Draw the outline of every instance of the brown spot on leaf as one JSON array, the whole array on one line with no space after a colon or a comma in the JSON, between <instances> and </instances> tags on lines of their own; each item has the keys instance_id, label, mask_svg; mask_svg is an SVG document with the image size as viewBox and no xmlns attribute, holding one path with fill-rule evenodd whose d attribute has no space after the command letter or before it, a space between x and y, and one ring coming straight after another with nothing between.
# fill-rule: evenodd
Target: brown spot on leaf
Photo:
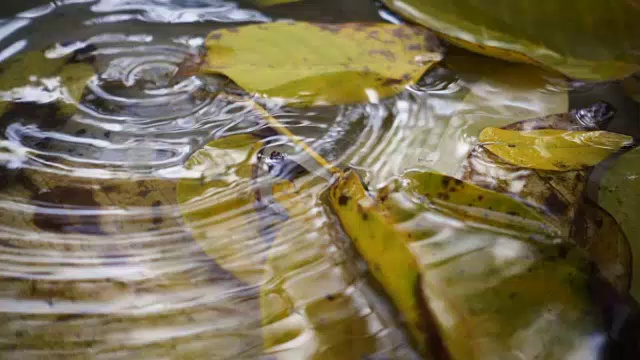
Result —
<instances>
[{"instance_id":1,"label":"brown spot on leaf","mask_svg":"<svg viewBox=\"0 0 640 360\"><path fill-rule=\"evenodd\" d=\"M316 24L316 26L322 30L330 32L335 34L340 32L341 28L342 30L341 26L334 24L330 24L323 23L319 24Z\"/></svg>"},{"instance_id":2,"label":"brown spot on leaf","mask_svg":"<svg viewBox=\"0 0 640 360\"><path fill-rule=\"evenodd\" d=\"M386 86L384 87L391 86L399 85L403 84L403 80L399 79L389 78L385 79L381 82L381 85Z\"/></svg>"},{"instance_id":3,"label":"brown spot on leaf","mask_svg":"<svg viewBox=\"0 0 640 360\"><path fill-rule=\"evenodd\" d=\"M408 31L407 32L405 27L399 27L397 28L390 33L398 39L409 40L413 37L411 35Z\"/></svg>"},{"instance_id":4,"label":"brown spot on leaf","mask_svg":"<svg viewBox=\"0 0 640 360\"><path fill-rule=\"evenodd\" d=\"M549 196L545 198L544 203L545 206L551 213L559 215L563 214L567 211L568 207L566 203L553 191Z\"/></svg>"},{"instance_id":5,"label":"brown spot on leaf","mask_svg":"<svg viewBox=\"0 0 640 360\"><path fill-rule=\"evenodd\" d=\"M338 203L340 206L344 206L347 205L351 198L348 196L344 195L340 195L338 199Z\"/></svg>"},{"instance_id":6,"label":"brown spot on leaf","mask_svg":"<svg viewBox=\"0 0 640 360\"><path fill-rule=\"evenodd\" d=\"M373 49L369 51L369 55L373 57L377 56L381 56L385 58L387 61L391 62L395 62L396 60L395 54L392 51L384 49L380 50Z\"/></svg>"}]
</instances>

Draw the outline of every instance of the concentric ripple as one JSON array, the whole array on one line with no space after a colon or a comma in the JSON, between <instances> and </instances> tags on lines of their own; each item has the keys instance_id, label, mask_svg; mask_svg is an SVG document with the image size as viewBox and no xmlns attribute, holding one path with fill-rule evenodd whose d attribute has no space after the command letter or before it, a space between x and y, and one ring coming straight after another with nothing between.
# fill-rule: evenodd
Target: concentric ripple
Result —
<instances>
[{"instance_id":1,"label":"concentric ripple","mask_svg":"<svg viewBox=\"0 0 640 360\"><path fill-rule=\"evenodd\" d=\"M245 152L207 156L207 166L195 169L185 166L211 140L252 133L270 143L287 143L269 131L252 98L229 95L225 79L203 78L195 74L204 36L216 25L269 20L269 16L227 1L61 1L29 10L4 23L6 47L2 59L34 51L83 69L92 69L92 74L65 77L60 74L54 89L49 78L38 78L11 99L27 99L10 107L1 120L0 247L0 357L8 359L159 359L230 359L270 357L347 359L364 356L414 356L388 305L371 286L333 220L316 197L324 185L315 183L312 192L303 192L281 204L289 211L286 218L272 216L251 206L228 209L195 223L184 221L188 214L216 206L271 180L264 174L248 178L239 176L235 170L245 161L257 164L258 158ZM302 111L271 107L271 113L333 161L348 161L365 137L360 131L378 133L387 114L386 104ZM178 181L199 181L206 175L205 185L218 187L190 200L188 206L179 206ZM253 263L262 276L254 283L232 271L237 263ZM207 252L209 246L225 249L240 244L251 247L232 256ZM69 94L81 85L78 98ZM308 178L295 186L308 187ZM61 31L47 35L57 25Z\"/></svg>"}]
</instances>

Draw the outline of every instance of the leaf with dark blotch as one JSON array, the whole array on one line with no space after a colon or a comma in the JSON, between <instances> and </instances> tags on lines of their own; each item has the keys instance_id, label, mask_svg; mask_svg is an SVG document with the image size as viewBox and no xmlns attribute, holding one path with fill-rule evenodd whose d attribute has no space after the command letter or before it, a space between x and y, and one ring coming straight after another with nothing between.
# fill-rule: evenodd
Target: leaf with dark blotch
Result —
<instances>
[{"instance_id":1,"label":"leaf with dark blotch","mask_svg":"<svg viewBox=\"0 0 640 360\"><path fill-rule=\"evenodd\" d=\"M606 137L612 136L617 146L587 150L587 154L565 149L540 146L534 141L524 153L529 152L526 157L516 159L509 157L508 150L491 151L490 145L484 144L477 145L469 156L464 166L464 179L480 186L517 197L547 213L549 221L559 227L563 236L572 239L589 253L591 258L598 266L602 274L620 290L628 290L628 280L631 276L630 256L631 252L628 241L613 218L597 206L593 206L583 201L583 195L590 168L608 156L613 155L613 150L631 142L628 137L607 132ZM493 134L508 131L531 131L556 132L564 134L603 134L597 131L583 131L591 125L580 124L576 116L577 112L573 112L571 116L557 115L517 123L507 126L507 130L492 129ZM565 160L563 168L548 159L559 159L558 155ZM538 153L542 148L551 156L545 158Z\"/></svg>"},{"instance_id":2,"label":"leaf with dark blotch","mask_svg":"<svg viewBox=\"0 0 640 360\"><path fill-rule=\"evenodd\" d=\"M207 54L202 72L226 75L246 91L274 98L280 98L299 106L359 103L370 101L374 102L401 92L406 86L418 80L442 56L437 50L437 43L426 29L405 25L398 25L379 23L318 24L299 22L278 22L267 24L251 25L219 30L210 33L206 41Z\"/></svg>"}]
</instances>

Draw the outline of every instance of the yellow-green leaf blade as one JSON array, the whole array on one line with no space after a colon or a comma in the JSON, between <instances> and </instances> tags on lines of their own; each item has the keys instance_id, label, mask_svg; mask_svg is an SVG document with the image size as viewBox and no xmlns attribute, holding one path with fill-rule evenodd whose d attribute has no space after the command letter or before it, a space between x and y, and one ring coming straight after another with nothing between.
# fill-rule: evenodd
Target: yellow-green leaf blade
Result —
<instances>
[{"instance_id":1,"label":"yellow-green leaf blade","mask_svg":"<svg viewBox=\"0 0 640 360\"><path fill-rule=\"evenodd\" d=\"M419 349L424 354L435 350L428 345L429 338L420 291L420 276L417 264L408 247L410 236L408 232L397 229L393 222L366 192L358 176L353 172L347 172L334 184L329 192L329 201L343 228L352 241L359 252L367 262L374 276L382 285L406 320L410 331Z\"/></svg>"},{"instance_id":2,"label":"yellow-green leaf blade","mask_svg":"<svg viewBox=\"0 0 640 360\"><path fill-rule=\"evenodd\" d=\"M441 55L433 50L435 44L426 29L404 25L352 23L344 24L316 24L300 22L279 23L252 25L214 31L208 37L206 43L207 51L206 62L202 68L204 72L226 75L246 90L271 97L282 98L300 104L341 104L373 101L396 94L404 89L406 85L416 81Z\"/></svg>"},{"instance_id":3,"label":"yellow-green leaf blade","mask_svg":"<svg viewBox=\"0 0 640 360\"><path fill-rule=\"evenodd\" d=\"M604 131L571 131L551 129L524 131L517 131L494 128L485 128L480 135L480 140L488 150L510 164L534 169L564 171L581 169L595 165L617 151L624 146L631 144L632 138L628 136Z\"/></svg>"},{"instance_id":4,"label":"yellow-green leaf blade","mask_svg":"<svg viewBox=\"0 0 640 360\"><path fill-rule=\"evenodd\" d=\"M582 0L523 0L519 1L507 0L486 1L478 0L384 0L391 8L419 23L428 27L470 50L512 61L535 62L554 69L571 77L586 80L603 80L621 78L640 70L640 21L640 7L636 1Z\"/></svg>"}]
</instances>

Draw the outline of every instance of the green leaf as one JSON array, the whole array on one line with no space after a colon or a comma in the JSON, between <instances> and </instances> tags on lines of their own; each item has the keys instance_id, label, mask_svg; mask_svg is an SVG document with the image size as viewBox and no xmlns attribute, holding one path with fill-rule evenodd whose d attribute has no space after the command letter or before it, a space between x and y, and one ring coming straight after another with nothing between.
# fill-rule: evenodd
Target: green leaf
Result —
<instances>
[{"instance_id":1,"label":"green leaf","mask_svg":"<svg viewBox=\"0 0 640 360\"><path fill-rule=\"evenodd\" d=\"M281 98L300 106L311 105L343 104L373 101L400 93L407 85L418 80L428 68L440 59L441 55L432 50L435 45L424 29L404 25L355 23L343 24L317 24L298 22L280 22L217 30L211 33L206 40L207 55L202 70L207 73L226 75L247 91L274 98Z\"/></svg>"},{"instance_id":2,"label":"green leaf","mask_svg":"<svg viewBox=\"0 0 640 360\"><path fill-rule=\"evenodd\" d=\"M495 128L485 128L480 135L480 141L484 143L484 147L505 161L514 165L532 169L564 171L581 169L595 165L614 153L624 146L632 144L633 139L629 136L603 131L570 131L554 129L546 129L523 131L506 130Z\"/></svg>"},{"instance_id":3,"label":"green leaf","mask_svg":"<svg viewBox=\"0 0 640 360\"><path fill-rule=\"evenodd\" d=\"M640 69L640 21L640 3L636 0L617 1L603 0L521 0L517 1L509 0L383 0L395 11L435 31L454 43L483 54L514 61L539 63L546 67L552 68L570 77L585 80L608 80L626 77Z\"/></svg>"},{"instance_id":4,"label":"green leaf","mask_svg":"<svg viewBox=\"0 0 640 360\"><path fill-rule=\"evenodd\" d=\"M601 178L597 195L597 202L611 214L620 224L630 243L633 256L633 264L631 288L630 293L640 302L640 185L640 148L636 148L620 156Z\"/></svg>"}]
</instances>

